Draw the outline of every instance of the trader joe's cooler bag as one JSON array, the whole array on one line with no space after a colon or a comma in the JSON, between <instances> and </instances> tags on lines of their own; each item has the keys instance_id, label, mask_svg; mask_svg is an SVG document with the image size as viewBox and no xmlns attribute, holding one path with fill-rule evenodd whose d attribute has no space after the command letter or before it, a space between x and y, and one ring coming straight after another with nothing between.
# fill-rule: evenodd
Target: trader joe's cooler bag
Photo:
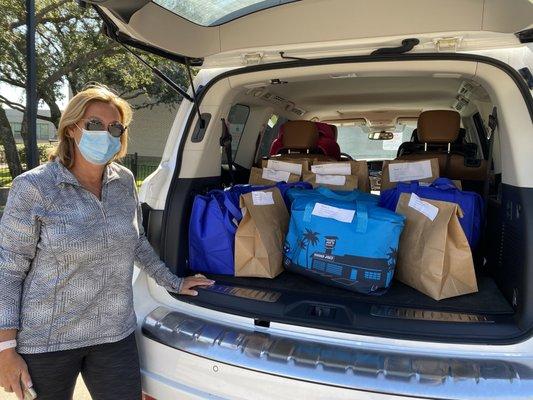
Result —
<instances>
[{"instance_id":1,"label":"trader joe's cooler bag","mask_svg":"<svg viewBox=\"0 0 533 400\"><path fill-rule=\"evenodd\" d=\"M344 201L323 197L301 196L295 198L292 204L290 221L284 249L284 265L287 269L325 283L357 292L369 294L381 294L390 286L394 273L400 235L404 224L404 217L393 212L376 206L369 201Z\"/></svg>"}]
</instances>

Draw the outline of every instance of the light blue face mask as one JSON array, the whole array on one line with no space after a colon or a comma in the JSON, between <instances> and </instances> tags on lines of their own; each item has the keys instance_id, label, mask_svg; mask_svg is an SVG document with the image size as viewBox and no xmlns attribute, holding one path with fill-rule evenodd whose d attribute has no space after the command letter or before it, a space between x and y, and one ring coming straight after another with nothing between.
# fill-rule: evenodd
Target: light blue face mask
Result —
<instances>
[{"instance_id":1,"label":"light blue face mask","mask_svg":"<svg viewBox=\"0 0 533 400\"><path fill-rule=\"evenodd\" d=\"M121 148L120 138L112 136L106 131L90 131L85 129L81 129L82 135L80 142L77 145L83 157L88 161L94 164L101 165L106 164Z\"/></svg>"}]
</instances>

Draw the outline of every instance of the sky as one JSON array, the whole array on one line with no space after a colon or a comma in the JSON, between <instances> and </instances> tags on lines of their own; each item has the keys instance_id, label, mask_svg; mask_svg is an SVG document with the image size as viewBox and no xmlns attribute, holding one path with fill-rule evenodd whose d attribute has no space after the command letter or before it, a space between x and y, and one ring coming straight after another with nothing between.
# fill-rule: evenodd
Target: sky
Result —
<instances>
[{"instance_id":1,"label":"sky","mask_svg":"<svg viewBox=\"0 0 533 400\"><path fill-rule=\"evenodd\" d=\"M25 91L20 88L11 86L4 83L0 83L0 93L11 101L17 102L25 105ZM64 99L59 102L59 109L63 110L68 100L67 98L68 94L68 87L64 86L62 90L64 94ZM46 105L40 103L40 109L49 109Z\"/></svg>"}]
</instances>

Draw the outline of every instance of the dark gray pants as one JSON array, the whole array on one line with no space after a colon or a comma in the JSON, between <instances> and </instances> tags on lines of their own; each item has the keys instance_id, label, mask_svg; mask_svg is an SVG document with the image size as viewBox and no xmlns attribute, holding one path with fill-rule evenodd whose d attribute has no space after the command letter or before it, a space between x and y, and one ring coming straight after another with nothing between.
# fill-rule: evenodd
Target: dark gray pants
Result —
<instances>
[{"instance_id":1,"label":"dark gray pants","mask_svg":"<svg viewBox=\"0 0 533 400\"><path fill-rule=\"evenodd\" d=\"M71 400L78 375L81 374L93 400L141 400L141 380L137 348L134 333L126 338L118 342L98 345L71 350L36 354L21 354L27 363L34 388L38 395L38 400Z\"/></svg>"}]
</instances>

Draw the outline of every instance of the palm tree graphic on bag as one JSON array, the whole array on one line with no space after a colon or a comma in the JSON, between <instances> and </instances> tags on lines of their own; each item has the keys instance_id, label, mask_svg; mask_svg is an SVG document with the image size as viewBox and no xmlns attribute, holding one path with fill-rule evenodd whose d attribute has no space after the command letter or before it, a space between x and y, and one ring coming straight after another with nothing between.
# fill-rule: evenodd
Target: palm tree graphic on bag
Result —
<instances>
[{"instance_id":1,"label":"palm tree graphic on bag","mask_svg":"<svg viewBox=\"0 0 533 400\"><path fill-rule=\"evenodd\" d=\"M308 268L310 267L309 262L309 247L310 245L314 246L318 244L319 238L319 233L306 228L301 238L297 242L298 249L298 253L297 260L300 261L300 254L305 248L306 252L305 264L299 262L300 265L304 265Z\"/></svg>"}]
</instances>

